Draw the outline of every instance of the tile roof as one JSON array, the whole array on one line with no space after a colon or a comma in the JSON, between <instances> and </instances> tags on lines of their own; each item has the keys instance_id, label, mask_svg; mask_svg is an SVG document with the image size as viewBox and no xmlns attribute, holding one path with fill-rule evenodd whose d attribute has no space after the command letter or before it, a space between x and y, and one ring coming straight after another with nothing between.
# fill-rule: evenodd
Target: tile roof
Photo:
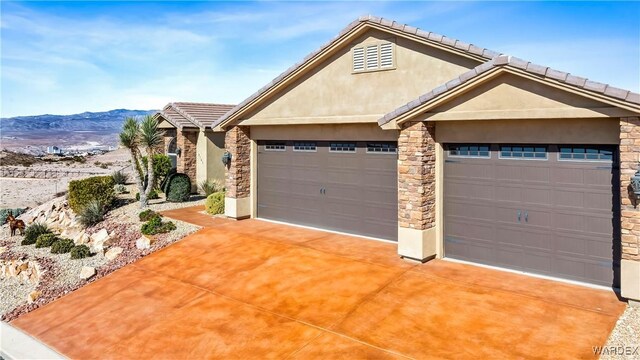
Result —
<instances>
[{"instance_id":1,"label":"tile roof","mask_svg":"<svg viewBox=\"0 0 640 360\"><path fill-rule=\"evenodd\" d=\"M289 68L279 75L269 83L243 101L213 123L212 126L214 127L222 123L234 114L259 97L293 73L316 56L331 46L344 36L355 28L364 23L373 24L421 38L429 42L471 55L478 57L483 60L489 60L501 54L500 53L455 39L421 29L394 21L370 15L366 15L359 18L351 23L346 27L335 37L323 45L317 50L309 54L302 60Z\"/></svg>"},{"instance_id":2,"label":"tile roof","mask_svg":"<svg viewBox=\"0 0 640 360\"><path fill-rule=\"evenodd\" d=\"M194 102L173 102L166 105L159 113L162 116L170 123L179 128L199 128L203 129L213 124L218 119L234 107L234 105L226 104L196 103Z\"/></svg>"},{"instance_id":3,"label":"tile roof","mask_svg":"<svg viewBox=\"0 0 640 360\"><path fill-rule=\"evenodd\" d=\"M601 83L590 80L544 66L536 64L514 57L506 55L500 55L466 72L442 85L441 85L422 95L418 98L388 113L378 120L378 124L382 125L430 101L440 95L444 93L452 90L490 70L504 66L510 66L541 77L557 81L571 86L577 88L600 94L613 99L626 102L640 106L640 94Z\"/></svg>"}]
</instances>

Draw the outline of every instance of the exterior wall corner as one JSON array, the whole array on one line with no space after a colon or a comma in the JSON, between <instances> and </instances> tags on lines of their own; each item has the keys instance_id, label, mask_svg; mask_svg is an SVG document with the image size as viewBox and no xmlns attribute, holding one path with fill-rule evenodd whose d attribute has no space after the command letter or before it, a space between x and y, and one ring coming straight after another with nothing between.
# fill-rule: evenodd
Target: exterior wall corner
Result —
<instances>
[{"instance_id":1,"label":"exterior wall corner","mask_svg":"<svg viewBox=\"0 0 640 360\"><path fill-rule=\"evenodd\" d=\"M640 213L639 202L634 195L630 185L630 179L638 169L640 157L640 117L620 118L620 144L619 148L620 156L621 232L621 292L623 297L636 301L640 300Z\"/></svg>"}]
</instances>

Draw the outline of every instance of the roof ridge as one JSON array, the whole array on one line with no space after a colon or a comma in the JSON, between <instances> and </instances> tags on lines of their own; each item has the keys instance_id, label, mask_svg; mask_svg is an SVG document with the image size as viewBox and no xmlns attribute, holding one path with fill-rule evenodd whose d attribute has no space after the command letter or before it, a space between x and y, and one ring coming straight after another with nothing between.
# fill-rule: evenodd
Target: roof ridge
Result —
<instances>
[{"instance_id":1,"label":"roof ridge","mask_svg":"<svg viewBox=\"0 0 640 360\"><path fill-rule=\"evenodd\" d=\"M378 120L378 124L382 125L414 109L444 93L458 87L482 74L504 66L510 66L524 71L542 78L554 80L573 87L593 92L609 97L631 103L640 105L640 94L627 90L573 75L567 72L557 70L546 66L540 65L510 55L502 54L478 66L439 86L411 101L386 114Z\"/></svg>"},{"instance_id":2,"label":"roof ridge","mask_svg":"<svg viewBox=\"0 0 640 360\"><path fill-rule=\"evenodd\" d=\"M306 63L319 54L362 23L366 23L377 24L388 28L406 33L408 35L416 36L434 43L459 51L483 58L489 60L502 54L495 51L484 48L432 32L425 31L415 27L369 14L361 16L350 23L344 28L334 37L317 49L306 56L300 61L289 67L270 82L251 95L226 113L214 122L211 126L216 127L225 121L234 114L300 68Z\"/></svg>"},{"instance_id":3,"label":"roof ridge","mask_svg":"<svg viewBox=\"0 0 640 360\"><path fill-rule=\"evenodd\" d=\"M175 101L171 103L174 104L193 104L202 105L221 106L236 106L236 104L216 103L199 102L181 101Z\"/></svg>"}]
</instances>

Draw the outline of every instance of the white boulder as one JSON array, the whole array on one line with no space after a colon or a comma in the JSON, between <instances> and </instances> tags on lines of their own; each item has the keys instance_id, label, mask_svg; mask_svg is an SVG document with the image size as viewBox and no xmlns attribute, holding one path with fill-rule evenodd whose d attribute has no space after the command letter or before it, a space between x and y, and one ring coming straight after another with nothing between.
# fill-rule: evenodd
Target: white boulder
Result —
<instances>
[{"instance_id":1,"label":"white boulder","mask_svg":"<svg viewBox=\"0 0 640 360\"><path fill-rule=\"evenodd\" d=\"M120 247L113 247L111 248L110 248L106 251L105 256L108 260L113 260L123 252L123 249Z\"/></svg>"},{"instance_id":2,"label":"white boulder","mask_svg":"<svg viewBox=\"0 0 640 360\"><path fill-rule=\"evenodd\" d=\"M136 241L136 248L141 249L139 250L149 249L152 243L151 239L143 235L143 236Z\"/></svg>"},{"instance_id":3,"label":"white boulder","mask_svg":"<svg viewBox=\"0 0 640 360\"><path fill-rule=\"evenodd\" d=\"M95 268L88 266L83 266L80 272L80 278L86 280L92 277L96 274L96 272Z\"/></svg>"}]
</instances>

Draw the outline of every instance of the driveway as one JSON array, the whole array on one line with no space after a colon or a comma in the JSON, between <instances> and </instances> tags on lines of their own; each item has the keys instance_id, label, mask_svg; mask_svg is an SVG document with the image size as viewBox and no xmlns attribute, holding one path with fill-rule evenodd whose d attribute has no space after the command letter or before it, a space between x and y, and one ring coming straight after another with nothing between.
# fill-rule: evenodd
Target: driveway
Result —
<instances>
[{"instance_id":1,"label":"driveway","mask_svg":"<svg viewBox=\"0 0 640 360\"><path fill-rule=\"evenodd\" d=\"M18 319L12 323L71 358L151 358L393 358L593 358L592 346L603 345L625 306L612 292L581 287L441 260L418 265L398 258L395 245L376 241L254 220L223 223L200 231Z\"/></svg>"}]
</instances>

